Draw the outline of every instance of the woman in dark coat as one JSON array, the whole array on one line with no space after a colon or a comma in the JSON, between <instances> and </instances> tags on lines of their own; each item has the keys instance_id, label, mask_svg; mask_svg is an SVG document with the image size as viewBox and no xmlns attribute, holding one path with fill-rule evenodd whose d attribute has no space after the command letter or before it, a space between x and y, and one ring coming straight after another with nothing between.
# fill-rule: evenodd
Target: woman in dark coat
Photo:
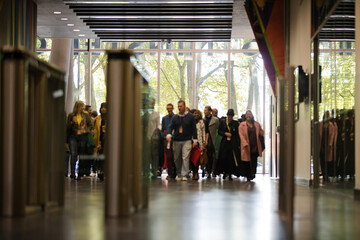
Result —
<instances>
[{"instance_id":1,"label":"woman in dark coat","mask_svg":"<svg viewBox=\"0 0 360 240\"><path fill-rule=\"evenodd\" d=\"M234 109L229 109L227 113L227 118L222 120L221 121L219 127L218 134L223 136L220 146L219 153L219 171L224 173L223 178L224 180L228 175L230 182L232 179L232 175L240 176L239 172L240 154L240 139L238 129L239 125L238 121L233 120L234 113Z\"/></svg>"}]
</instances>

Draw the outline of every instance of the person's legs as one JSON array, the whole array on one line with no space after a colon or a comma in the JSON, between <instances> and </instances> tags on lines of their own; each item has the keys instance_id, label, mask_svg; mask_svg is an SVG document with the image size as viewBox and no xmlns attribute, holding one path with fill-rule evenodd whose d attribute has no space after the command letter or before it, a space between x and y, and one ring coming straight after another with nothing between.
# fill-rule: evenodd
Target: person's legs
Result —
<instances>
[{"instance_id":1,"label":"person's legs","mask_svg":"<svg viewBox=\"0 0 360 240\"><path fill-rule=\"evenodd\" d=\"M190 140L186 141L184 141L182 147L182 162L181 175L182 177L186 177L188 175L189 167L189 163L190 153L192 149L192 141Z\"/></svg>"},{"instance_id":2,"label":"person's legs","mask_svg":"<svg viewBox=\"0 0 360 240\"><path fill-rule=\"evenodd\" d=\"M206 168L209 175L210 177L210 175L213 171L214 170L213 166L214 162L214 148L213 150L210 146L208 149L207 147L207 151L208 163L206 164Z\"/></svg>"},{"instance_id":3,"label":"person's legs","mask_svg":"<svg viewBox=\"0 0 360 240\"><path fill-rule=\"evenodd\" d=\"M179 177L181 177L182 157L182 142L174 141L173 144L174 160L176 168L176 175Z\"/></svg>"},{"instance_id":4,"label":"person's legs","mask_svg":"<svg viewBox=\"0 0 360 240\"><path fill-rule=\"evenodd\" d=\"M69 162L71 155L69 151L66 151L65 162L65 169L64 173L65 177L69 177L68 176Z\"/></svg>"},{"instance_id":5,"label":"person's legs","mask_svg":"<svg viewBox=\"0 0 360 240\"><path fill-rule=\"evenodd\" d=\"M248 181L252 180L251 175L251 170L250 161L241 161L242 164L244 177L248 178L247 179L247 181Z\"/></svg>"},{"instance_id":6,"label":"person's legs","mask_svg":"<svg viewBox=\"0 0 360 240\"><path fill-rule=\"evenodd\" d=\"M251 168L251 177L252 179L255 178L256 174L257 166L257 160L258 154L256 153L254 154L253 152L251 155L251 160L250 164Z\"/></svg>"},{"instance_id":7,"label":"person's legs","mask_svg":"<svg viewBox=\"0 0 360 240\"><path fill-rule=\"evenodd\" d=\"M90 161L84 157L87 155L87 150L86 152L87 146L87 134L82 134L78 136L78 154L80 155L79 164L79 171L78 176L82 177L84 175L89 175L90 171L90 167L89 165Z\"/></svg>"},{"instance_id":8,"label":"person's legs","mask_svg":"<svg viewBox=\"0 0 360 240\"><path fill-rule=\"evenodd\" d=\"M325 179L326 173L325 160L325 156L324 152L320 152L320 157L319 155L320 159L320 164L321 170L320 168L321 173Z\"/></svg>"},{"instance_id":9,"label":"person's legs","mask_svg":"<svg viewBox=\"0 0 360 240\"><path fill-rule=\"evenodd\" d=\"M78 151L77 144L77 140L76 136L71 136L69 140L70 156L71 154L70 165L71 170L70 175L71 178L75 178L75 168L77 159Z\"/></svg>"},{"instance_id":10,"label":"person's legs","mask_svg":"<svg viewBox=\"0 0 360 240\"><path fill-rule=\"evenodd\" d=\"M152 177L155 178L157 177L157 173L159 166L159 140L157 136L155 135L156 136L152 136L151 141L151 169Z\"/></svg>"},{"instance_id":11,"label":"person's legs","mask_svg":"<svg viewBox=\"0 0 360 240\"><path fill-rule=\"evenodd\" d=\"M212 172L214 177L217 175L219 175L217 168L218 161L217 160L216 151L213 152L213 156L212 159L213 157Z\"/></svg>"},{"instance_id":12,"label":"person's legs","mask_svg":"<svg viewBox=\"0 0 360 240\"><path fill-rule=\"evenodd\" d=\"M174 160L173 144L172 141L169 149L166 148L165 150L166 152L166 156L168 171L168 176L171 178L175 178L176 176L176 172Z\"/></svg>"}]
</instances>

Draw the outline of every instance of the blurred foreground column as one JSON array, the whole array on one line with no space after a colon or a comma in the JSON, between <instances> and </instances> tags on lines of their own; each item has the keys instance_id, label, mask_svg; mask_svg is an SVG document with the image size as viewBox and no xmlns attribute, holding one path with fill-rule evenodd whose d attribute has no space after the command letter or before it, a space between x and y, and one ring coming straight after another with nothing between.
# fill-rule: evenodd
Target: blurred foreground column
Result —
<instances>
[{"instance_id":1,"label":"blurred foreground column","mask_svg":"<svg viewBox=\"0 0 360 240\"><path fill-rule=\"evenodd\" d=\"M141 120L141 87L142 77L131 64L130 59L133 53L126 51L108 51L107 89L108 116L106 126L105 162L106 186L105 192L106 196L105 213L107 217L124 217L129 216L131 212L147 205L144 198L142 171L142 133L143 135Z\"/></svg>"}]
</instances>

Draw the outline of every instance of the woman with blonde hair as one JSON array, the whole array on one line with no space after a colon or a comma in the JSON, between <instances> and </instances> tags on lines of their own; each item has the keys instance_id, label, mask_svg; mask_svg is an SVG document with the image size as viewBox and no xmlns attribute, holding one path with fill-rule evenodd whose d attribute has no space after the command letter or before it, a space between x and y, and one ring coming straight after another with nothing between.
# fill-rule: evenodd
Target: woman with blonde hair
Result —
<instances>
[{"instance_id":1,"label":"woman with blonde hair","mask_svg":"<svg viewBox=\"0 0 360 240\"><path fill-rule=\"evenodd\" d=\"M78 155L84 154L86 153L87 135L91 129L91 121L90 117L88 113L84 111L85 109L85 105L80 99L74 103L73 112L68 115L67 122L67 142L69 146L71 158L70 165L71 163L71 173L70 177L74 179L79 180L83 172L81 172L81 161L79 161L79 173L76 179L75 172L75 167Z\"/></svg>"}]
</instances>

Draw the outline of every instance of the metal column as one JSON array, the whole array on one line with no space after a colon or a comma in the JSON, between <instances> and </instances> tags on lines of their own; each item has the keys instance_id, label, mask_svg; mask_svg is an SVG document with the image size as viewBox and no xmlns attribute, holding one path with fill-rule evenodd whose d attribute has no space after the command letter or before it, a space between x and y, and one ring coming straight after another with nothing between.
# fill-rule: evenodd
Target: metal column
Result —
<instances>
[{"instance_id":1,"label":"metal column","mask_svg":"<svg viewBox=\"0 0 360 240\"><path fill-rule=\"evenodd\" d=\"M133 52L124 51L108 51L107 93L108 113L106 127L106 144L105 148L106 158L106 169L105 173L107 178L105 194L106 196L105 213L107 217L125 217L130 215L134 209L138 209L146 204L143 199L147 198L143 195L142 174L142 131L140 111L141 105L141 96L140 92L141 76L135 70L130 61Z\"/></svg>"},{"instance_id":2,"label":"metal column","mask_svg":"<svg viewBox=\"0 0 360 240\"><path fill-rule=\"evenodd\" d=\"M0 156L0 216L12 217L23 216L34 209L45 210L47 206L55 204L62 206L64 201L63 172L65 133L64 90L65 85L63 73L50 65L38 59L33 53L11 48L1 50L0 71L0 112L5 113L0 116L0 130L2 134L0 138L1 151Z\"/></svg>"}]
</instances>

